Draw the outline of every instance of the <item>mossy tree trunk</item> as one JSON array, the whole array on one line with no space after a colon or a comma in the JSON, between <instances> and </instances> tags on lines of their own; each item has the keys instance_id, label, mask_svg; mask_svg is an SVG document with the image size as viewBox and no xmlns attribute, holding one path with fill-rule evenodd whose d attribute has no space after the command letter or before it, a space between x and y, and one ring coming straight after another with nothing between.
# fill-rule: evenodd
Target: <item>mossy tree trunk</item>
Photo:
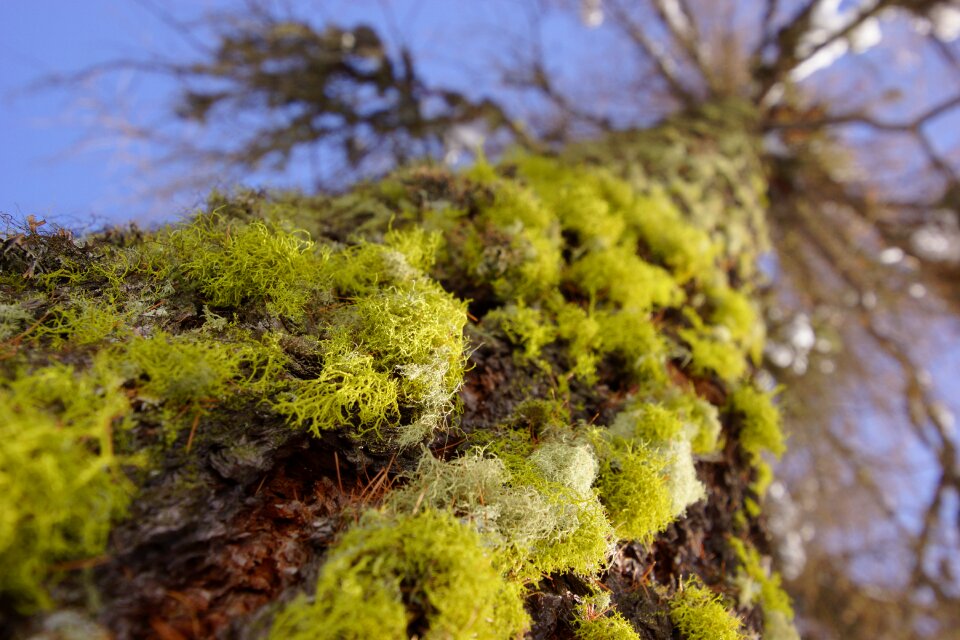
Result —
<instances>
[{"instance_id":1,"label":"mossy tree trunk","mask_svg":"<svg viewBox=\"0 0 960 640\"><path fill-rule=\"evenodd\" d=\"M433 166L412 167L338 197L246 193L212 197L209 212L173 229L112 231L83 241L27 230L6 239L2 258L3 358L0 362L0 488L0 561L3 632L17 638L40 632L137 638L436 637L731 638L746 634L793 638L790 605L762 560L768 550L760 505L770 471L762 455L783 450L776 409L752 378L764 335L755 299L756 257L765 247L763 182L749 108L721 103L647 131L569 149L560 159L523 156L458 174Z\"/></svg>"}]
</instances>

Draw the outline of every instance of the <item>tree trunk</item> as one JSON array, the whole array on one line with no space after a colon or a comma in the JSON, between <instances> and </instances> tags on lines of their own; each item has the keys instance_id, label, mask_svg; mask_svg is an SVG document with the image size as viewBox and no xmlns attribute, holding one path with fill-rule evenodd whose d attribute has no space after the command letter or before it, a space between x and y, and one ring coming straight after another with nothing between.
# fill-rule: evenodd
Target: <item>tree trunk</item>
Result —
<instances>
[{"instance_id":1,"label":"tree trunk","mask_svg":"<svg viewBox=\"0 0 960 640\"><path fill-rule=\"evenodd\" d=\"M760 506L769 470L762 453L782 451L776 411L753 378L764 331L755 299L756 257L767 246L763 220L764 185L749 108L720 103L648 130L571 148L555 159L522 157L458 174L433 166L412 167L338 197L246 193L211 197L210 211L174 229L109 231L80 242L28 228L5 239L2 259L3 345L0 486L11 486L0 537L1 636L155 638L364 637L364 633L426 637L575 637L708 638L762 632L765 637L794 637L789 603L762 559L769 547ZM481 570L453 569L464 558L441 556L441 531L452 518L451 539L498 582L451 603L446 581L480 578ZM410 524L413 535L375 546ZM419 533L420 517L437 528ZM697 478L682 475L693 461Z\"/></svg>"}]
</instances>

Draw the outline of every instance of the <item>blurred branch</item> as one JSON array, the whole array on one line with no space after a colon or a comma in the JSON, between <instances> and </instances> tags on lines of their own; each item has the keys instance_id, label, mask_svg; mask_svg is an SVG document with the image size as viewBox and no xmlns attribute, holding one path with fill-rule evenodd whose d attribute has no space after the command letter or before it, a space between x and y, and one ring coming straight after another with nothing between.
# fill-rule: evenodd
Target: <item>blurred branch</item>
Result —
<instances>
[{"instance_id":1,"label":"blurred branch","mask_svg":"<svg viewBox=\"0 0 960 640\"><path fill-rule=\"evenodd\" d=\"M665 82L676 100L686 107L691 107L697 103L697 98L684 84L679 75L679 70L676 63L670 56L666 48L649 36L639 24L633 20L618 0L610 0L608 6L611 14L616 20L618 25L640 51L642 55L652 61L656 68L659 75Z\"/></svg>"}]
</instances>

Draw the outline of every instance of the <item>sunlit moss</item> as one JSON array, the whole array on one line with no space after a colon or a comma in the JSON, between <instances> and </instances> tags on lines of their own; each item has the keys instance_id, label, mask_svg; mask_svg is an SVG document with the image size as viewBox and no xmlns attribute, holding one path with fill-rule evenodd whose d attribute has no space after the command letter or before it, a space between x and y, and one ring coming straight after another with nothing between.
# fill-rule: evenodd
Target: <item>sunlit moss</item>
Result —
<instances>
[{"instance_id":1,"label":"sunlit moss","mask_svg":"<svg viewBox=\"0 0 960 640\"><path fill-rule=\"evenodd\" d=\"M130 379L135 380L140 393L157 402L188 403L210 398L214 399L225 395L229 383L240 375L241 365L248 353L241 347L227 343L199 339L195 336L185 335L174 336L159 332L149 338L135 338L126 343L115 353L116 365Z\"/></svg>"},{"instance_id":2,"label":"sunlit moss","mask_svg":"<svg viewBox=\"0 0 960 640\"><path fill-rule=\"evenodd\" d=\"M577 607L577 616L574 623L575 637L581 640L639 640L640 636L629 622L617 611L610 604L610 598L608 594L603 593L587 597Z\"/></svg>"},{"instance_id":3,"label":"sunlit moss","mask_svg":"<svg viewBox=\"0 0 960 640\"><path fill-rule=\"evenodd\" d=\"M600 462L600 468L596 485L601 501L608 512L620 539L650 542L655 535L667 527L674 518L672 497L664 477L664 471L670 461L665 456L641 442L623 440L605 441L602 436L596 439Z\"/></svg>"},{"instance_id":4,"label":"sunlit moss","mask_svg":"<svg viewBox=\"0 0 960 640\"><path fill-rule=\"evenodd\" d=\"M708 290L708 296L712 309L709 319L712 324L725 327L733 341L741 345L745 352L749 354L754 364L759 364L765 340L765 327L756 308L745 293L726 286L712 287Z\"/></svg>"},{"instance_id":5,"label":"sunlit moss","mask_svg":"<svg viewBox=\"0 0 960 640\"><path fill-rule=\"evenodd\" d=\"M582 445L572 445L556 442L549 445L545 453L512 457L509 469L501 459L476 452L445 463L426 455L409 485L388 498L387 507L396 513L410 513L422 508L433 508L448 511L473 525L485 538L490 545L500 550L508 573L516 580L531 580L556 571L572 571L588 576L606 563L612 538L612 529L590 487L598 465L591 452Z\"/></svg>"},{"instance_id":6,"label":"sunlit moss","mask_svg":"<svg viewBox=\"0 0 960 640\"><path fill-rule=\"evenodd\" d=\"M718 595L693 581L687 581L671 602L670 609L671 619L685 640L741 640L747 637L741 630L742 626L740 620L726 609Z\"/></svg>"},{"instance_id":7,"label":"sunlit moss","mask_svg":"<svg viewBox=\"0 0 960 640\"><path fill-rule=\"evenodd\" d=\"M452 515L426 508L414 515L385 516L371 512L336 544L323 567L312 602L302 598L293 602L277 615L270 633L271 638L287 640L327 638L365 640L369 638L406 639L413 633L425 639L459 637L499 639L519 635L528 625L518 585L504 580L498 571L499 561L495 552L484 546L481 536L471 527L461 523Z\"/></svg>"},{"instance_id":8,"label":"sunlit moss","mask_svg":"<svg viewBox=\"0 0 960 640\"><path fill-rule=\"evenodd\" d=\"M641 312L650 310L656 306L670 306L680 304L683 299L683 293L669 273L661 268L643 261L630 247L618 246L606 250L590 252L570 266L566 279L595 299L601 298L615 304L620 308Z\"/></svg>"},{"instance_id":9,"label":"sunlit moss","mask_svg":"<svg viewBox=\"0 0 960 640\"><path fill-rule=\"evenodd\" d=\"M487 319L497 323L511 341L523 347L522 356L527 359L534 360L539 357L544 346L556 340L556 328L551 321L540 309L528 307L521 301L516 304L507 305L488 314Z\"/></svg>"},{"instance_id":10,"label":"sunlit moss","mask_svg":"<svg viewBox=\"0 0 960 640\"><path fill-rule=\"evenodd\" d=\"M689 506L705 497L705 488L697 479L689 433L678 414L660 405L647 403L641 403L619 414L610 430L614 444L637 442L653 449L663 458L665 465L662 474L670 498L672 519L681 516Z\"/></svg>"},{"instance_id":11,"label":"sunlit moss","mask_svg":"<svg viewBox=\"0 0 960 640\"><path fill-rule=\"evenodd\" d=\"M51 319L43 324L34 335L39 338L48 337L53 348L60 348L66 345L86 346L98 343L112 336L116 336L127 331L130 314L117 309L115 305L105 302L97 301L84 297L80 297L55 309L51 314Z\"/></svg>"},{"instance_id":12,"label":"sunlit moss","mask_svg":"<svg viewBox=\"0 0 960 640\"><path fill-rule=\"evenodd\" d=\"M237 307L244 303L265 304L269 310L284 316L300 317L312 288L321 285L317 278L325 256L314 252L314 243L302 232L289 231L258 221L229 224L216 214L196 217L192 222L173 231L167 240L173 253L170 259L179 262L179 267L188 281L195 283L209 304L216 307Z\"/></svg>"},{"instance_id":13,"label":"sunlit moss","mask_svg":"<svg viewBox=\"0 0 960 640\"><path fill-rule=\"evenodd\" d=\"M666 194L656 193L639 197L633 205L625 211L626 218L653 252L655 256L671 269L679 281L684 282L692 278L706 278L713 275L718 248L706 231L691 224L683 219L679 211Z\"/></svg>"},{"instance_id":14,"label":"sunlit moss","mask_svg":"<svg viewBox=\"0 0 960 640\"><path fill-rule=\"evenodd\" d=\"M741 447L754 459L758 458L763 451L768 451L779 457L786 449L782 427L782 419L779 411L773 402L773 394L763 392L750 385L743 385L732 392L729 398L730 409L741 416L742 424L740 440Z\"/></svg>"},{"instance_id":15,"label":"sunlit moss","mask_svg":"<svg viewBox=\"0 0 960 640\"><path fill-rule=\"evenodd\" d=\"M404 447L417 443L431 433L451 410L453 395L462 382L464 362L463 327L466 321L465 306L408 263L404 253L377 245L365 244L330 255L332 285L347 300L334 308L324 320L328 335L317 348L324 366L315 378L295 381L290 390L272 403L276 410L290 417L293 423L315 431L352 426L358 435L372 433L379 437L387 437ZM393 235L395 242L407 243L406 250L414 252L422 265L430 262L426 254L434 243L427 235Z\"/></svg>"},{"instance_id":16,"label":"sunlit moss","mask_svg":"<svg viewBox=\"0 0 960 640\"><path fill-rule=\"evenodd\" d=\"M647 314L633 310L621 310L619 311L598 311L593 316L599 324L600 349L603 353L612 355L621 360L626 368L625 374L638 381L654 381L663 382L667 348L665 340Z\"/></svg>"},{"instance_id":17,"label":"sunlit moss","mask_svg":"<svg viewBox=\"0 0 960 640\"><path fill-rule=\"evenodd\" d=\"M762 607L766 615L776 612L785 617L789 621L793 621L794 613L790 598L782 588L779 574L767 570L763 565L759 552L754 548L738 538L730 538L729 542L741 563L740 571L753 582L759 585L759 603ZM751 598L741 604L745 606L751 605Z\"/></svg>"},{"instance_id":18,"label":"sunlit moss","mask_svg":"<svg viewBox=\"0 0 960 640\"><path fill-rule=\"evenodd\" d=\"M733 382L743 377L747 369L747 364L741 351L726 335L710 335L702 329L684 329L679 332L682 339L689 345L690 355L690 365L693 372L700 376L715 374L721 379L727 382Z\"/></svg>"},{"instance_id":19,"label":"sunlit moss","mask_svg":"<svg viewBox=\"0 0 960 640\"><path fill-rule=\"evenodd\" d=\"M595 380L596 371L601 355L599 349L601 345L600 324L588 311L574 304L564 303L556 310L557 336L566 343L566 358L569 363L570 374L590 383Z\"/></svg>"},{"instance_id":20,"label":"sunlit moss","mask_svg":"<svg viewBox=\"0 0 960 640\"><path fill-rule=\"evenodd\" d=\"M95 377L62 365L52 365L0 382L0 560L0 591L24 610L52 605L46 586L57 574L57 562L90 559L104 552L111 523L123 514L134 490L120 468L122 461L113 454L112 434L131 410L117 378Z\"/></svg>"}]
</instances>

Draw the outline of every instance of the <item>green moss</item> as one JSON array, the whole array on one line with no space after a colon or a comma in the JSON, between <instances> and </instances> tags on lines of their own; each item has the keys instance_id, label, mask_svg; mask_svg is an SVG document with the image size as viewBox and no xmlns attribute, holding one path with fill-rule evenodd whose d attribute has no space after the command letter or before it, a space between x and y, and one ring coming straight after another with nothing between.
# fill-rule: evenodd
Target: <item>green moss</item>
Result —
<instances>
[{"instance_id":1,"label":"green moss","mask_svg":"<svg viewBox=\"0 0 960 640\"><path fill-rule=\"evenodd\" d=\"M593 314L599 325L600 350L606 354L610 354L621 360L625 367L625 374L636 381L654 381L663 382L665 377L664 366L667 350L666 342L647 314L633 310L621 310L619 311L600 311Z\"/></svg>"},{"instance_id":2,"label":"green moss","mask_svg":"<svg viewBox=\"0 0 960 640\"><path fill-rule=\"evenodd\" d=\"M713 373L726 382L733 382L742 378L746 372L747 364L740 349L723 334L706 334L703 329L682 329L679 333L680 337L689 345L690 353L690 365L693 372L698 375L705 376Z\"/></svg>"},{"instance_id":3,"label":"green moss","mask_svg":"<svg viewBox=\"0 0 960 640\"><path fill-rule=\"evenodd\" d=\"M705 497L705 488L697 478L689 435L685 426L677 413L657 404L640 403L619 414L609 430L616 444L638 442L655 450L663 457L665 464L662 474L671 502L671 514L674 519L681 516L689 506Z\"/></svg>"},{"instance_id":4,"label":"green moss","mask_svg":"<svg viewBox=\"0 0 960 640\"><path fill-rule=\"evenodd\" d=\"M504 580L499 573L497 555L484 546L481 536L474 529L459 522L452 515L426 509L416 514L391 517L370 513L334 547L322 569L313 602L300 599L287 606L276 618L269 637L286 640L329 638L333 639L406 638L413 634L423 638L469 637L474 638L500 638L518 636L528 624L518 586Z\"/></svg>"},{"instance_id":5,"label":"green moss","mask_svg":"<svg viewBox=\"0 0 960 640\"><path fill-rule=\"evenodd\" d=\"M610 606L610 596L604 593L599 595L586 598L577 608L577 616L574 623L575 637L581 640L639 640L640 638L633 626L617 611Z\"/></svg>"},{"instance_id":6,"label":"green moss","mask_svg":"<svg viewBox=\"0 0 960 640\"><path fill-rule=\"evenodd\" d=\"M782 588L780 575L764 568L759 552L738 538L731 538L729 541L741 563L740 569L743 575L760 586L759 595L760 604L766 615L777 612L789 621L793 621L794 613L790 598ZM748 598L742 605L748 606L752 603ZM751 591L741 589L742 593Z\"/></svg>"},{"instance_id":7,"label":"green moss","mask_svg":"<svg viewBox=\"0 0 960 640\"><path fill-rule=\"evenodd\" d=\"M112 521L122 515L132 495L132 486L119 468L123 460L114 455L112 435L131 408L116 379L78 373L68 366L52 365L0 382L0 562L0 591L23 610L52 605L46 589L49 580L57 576L56 563L79 559L89 559L103 553Z\"/></svg>"},{"instance_id":8,"label":"green moss","mask_svg":"<svg viewBox=\"0 0 960 640\"><path fill-rule=\"evenodd\" d=\"M579 288L594 299L610 301L619 308L645 313L655 307L666 307L680 304L684 299L683 293L671 275L661 268L643 261L631 247L619 245L606 250L590 252L571 265L565 277L571 285Z\"/></svg>"},{"instance_id":9,"label":"green moss","mask_svg":"<svg viewBox=\"0 0 960 640\"><path fill-rule=\"evenodd\" d=\"M315 378L293 382L292 388L273 403L276 410L290 417L294 424L310 428L314 432L351 425L359 436L374 434L378 439L387 437L401 446L409 446L426 438L452 410L453 396L462 382L464 362L463 326L466 322L466 307L408 263L404 253L377 245L363 244L331 255L332 285L347 299L323 319L328 336L317 349L324 364ZM416 260L428 264L423 243L433 244L426 235L393 235L396 242L411 242L418 246Z\"/></svg>"},{"instance_id":10,"label":"green moss","mask_svg":"<svg viewBox=\"0 0 960 640\"><path fill-rule=\"evenodd\" d=\"M709 288L707 293L712 309L709 319L712 324L726 328L732 340L741 346L750 356L754 364L759 364L761 358L765 340L765 327L756 308L746 293L732 289L727 286Z\"/></svg>"},{"instance_id":11,"label":"green moss","mask_svg":"<svg viewBox=\"0 0 960 640\"><path fill-rule=\"evenodd\" d=\"M655 256L670 268L681 283L694 278L702 279L711 277L716 268L715 262L719 253L717 245L712 241L708 233L684 220L680 212L664 193L656 192L639 197L633 205L625 211L626 218Z\"/></svg>"},{"instance_id":12,"label":"green moss","mask_svg":"<svg viewBox=\"0 0 960 640\"><path fill-rule=\"evenodd\" d=\"M509 469L501 459L476 452L445 463L425 455L408 486L392 495L386 505L395 513L412 513L423 507L447 511L472 524L485 538L489 544L501 552L508 572L515 579L525 582L556 571L572 571L585 575L592 574L605 564L610 548L612 530L596 497L590 489L597 464L590 451L583 446L552 442L545 453L525 457L514 455Z\"/></svg>"},{"instance_id":13,"label":"green moss","mask_svg":"<svg viewBox=\"0 0 960 640\"><path fill-rule=\"evenodd\" d=\"M694 453L703 455L713 453L717 450L720 435L722 429L717 408L705 400L690 392L679 392L673 389L662 395L662 403L677 414L682 420Z\"/></svg>"},{"instance_id":14,"label":"green moss","mask_svg":"<svg viewBox=\"0 0 960 640\"><path fill-rule=\"evenodd\" d=\"M763 451L768 451L779 457L786 449L779 411L773 401L774 393L765 393L749 385L744 385L733 391L729 398L730 409L741 416L742 426L740 437L740 446L754 459L758 459Z\"/></svg>"},{"instance_id":15,"label":"green moss","mask_svg":"<svg viewBox=\"0 0 960 640\"><path fill-rule=\"evenodd\" d=\"M599 451L600 469L596 485L601 501L606 509L620 539L648 542L673 521L673 500L664 477L664 471L670 461L665 456L643 443L622 440L606 441L601 438L596 439Z\"/></svg>"},{"instance_id":16,"label":"green moss","mask_svg":"<svg viewBox=\"0 0 960 640\"><path fill-rule=\"evenodd\" d=\"M556 310L557 336L566 343L566 359L570 366L569 374L591 384L596 380L596 369L601 357L600 350L600 324L591 313L574 304L564 303Z\"/></svg>"},{"instance_id":17,"label":"green moss","mask_svg":"<svg viewBox=\"0 0 960 640\"><path fill-rule=\"evenodd\" d=\"M273 403L273 408L280 413L288 416L295 425L308 427L318 438L321 430L331 430L354 424L361 436L371 431L379 434L381 428L399 420L399 386L397 380L377 366L372 355L357 350L342 336L323 345L323 368L317 377L296 382L292 389Z\"/></svg>"},{"instance_id":18,"label":"green moss","mask_svg":"<svg viewBox=\"0 0 960 640\"><path fill-rule=\"evenodd\" d=\"M244 346L202 339L198 336L187 334L174 336L159 332L149 338L134 338L115 351L113 357L117 361L115 365L126 374L126 378L135 380L140 394L156 402L166 402L176 405L193 403L203 400L215 400L227 394L229 383L241 376L241 365L252 355Z\"/></svg>"},{"instance_id":19,"label":"green moss","mask_svg":"<svg viewBox=\"0 0 960 640\"><path fill-rule=\"evenodd\" d=\"M79 297L69 303L55 308L51 313L52 318L34 333L37 338L49 337L52 348L62 348L68 344L72 346L87 346L99 343L111 337L118 337L126 332L130 314L122 312L113 304L106 302L100 302L83 297Z\"/></svg>"},{"instance_id":20,"label":"green moss","mask_svg":"<svg viewBox=\"0 0 960 640\"><path fill-rule=\"evenodd\" d=\"M747 637L741 632L741 621L725 608L719 596L705 587L699 586L696 582L690 581L684 584L671 602L670 611L671 620L680 631L684 640L740 640Z\"/></svg>"},{"instance_id":21,"label":"green moss","mask_svg":"<svg viewBox=\"0 0 960 640\"><path fill-rule=\"evenodd\" d=\"M554 214L529 190L509 180L492 179L490 183L494 188L492 201L481 207L480 215L470 228L467 255L455 257L467 261L475 277L490 284L502 300L533 299L555 288L559 281L562 262L560 228Z\"/></svg>"},{"instance_id":22,"label":"green moss","mask_svg":"<svg viewBox=\"0 0 960 640\"><path fill-rule=\"evenodd\" d=\"M170 260L178 263L185 278L196 285L207 303L215 307L238 307L245 303L264 304L270 312L295 318L301 316L312 291L322 286L324 255L314 251L315 245L304 232L287 230L259 221L244 223L228 223L216 214L196 217L191 223L172 232L167 240L171 255Z\"/></svg>"},{"instance_id":23,"label":"green moss","mask_svg":"<svg viewBox=\"0 0 960 640\"><path fill-rule=\"evenodd\" d=\"M611 432L624 439L639 439L656 446L669 443L683 437L685 433L685 426L677 413L659 404L640 403L620 413L611 427Z\"/></svg>"},{"instance_id":24,"label":"green moss","mask_svg":"<svg viewBox=\"0 0 960 640\"><path fill-rule=\"evenodd\" d=\"M522 156L516 162L520 175L555 214L565 230L576 236L582 246L600 250L610 248L618 243L626 230L626 222L617 205L621 204L607 198L615 193L610 184L614 179L598 170L564 164L554 159L534 156Z\"/></svg>"},{"instance_id":25,"label":"green moss","mask_svg":"<svg viewBox=\"0 0 960 640\"><path fill-rule=\"evenodd\" d=\"M523 347L522 356L528 360L536 360L540 355L544 346L556 340L556 328L540 309L528 307L521 301L516 304L507 305L490 313L486 318L493 322L497 323L512 342Z\"/></svg>"},{"instance_id":26,"label":"green moss","mask_svg":"<svg viewBox=\"0 0 960 640\"><path fill-rule=\"evenodd\" d=\"M385 235L384 244L402 254L410 267L422 273L427 273L435 264L438 252L443 242L442 235L435 231L431 232L418 227L412 227L401 230L390 229Z\"/></svg>"}]
</instances>

